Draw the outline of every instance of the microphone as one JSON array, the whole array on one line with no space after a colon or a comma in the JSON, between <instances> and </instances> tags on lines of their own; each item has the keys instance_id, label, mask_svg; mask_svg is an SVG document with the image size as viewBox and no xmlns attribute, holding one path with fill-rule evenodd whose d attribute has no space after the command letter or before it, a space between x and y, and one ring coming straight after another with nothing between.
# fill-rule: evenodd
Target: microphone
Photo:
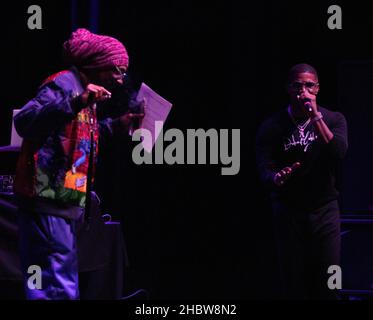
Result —
<instances>
[{"instance_id":1,"label":"microphone","mask_svg":"<svg viewBox=\"0 0 373 320\"><path fill-rule=\"evenodd\" d=\"M305 107L309 110L307 111L312 112L312 105L310 101L306 101L304 105L305 105Z\"/></svg>"},{"instance_id":2,"label":"microphone","mask_svg":"<svg viewBox=\"0 0 373 320\"><path fill-rule=\"evenodd\" d=\"M312 112L312 106L311 99L309 98L305 98L301 100L303 101L301 102L303 102L305 107L307 108L309 112ZM297 96L298 100L300 100L300 95Z\"/></svg>"},{"instance_id":3,"label":"microphone","mask_svg":"<svg viewBox=\"0 0 373 320\"><path fill-rule=\"evenodd\" d=\"M139 128L139 120L137 119L131 119L130 124L129 122L129 127L128 132L130 136L132 136L135 130Z\"/></svg>"},{"instance_id":4,"label":"microphone","mask_svg":"<svg viewBox=\"0 0 373 320\"><path fill-rule=\"evenodd\" d=\"M145 112L144 107L145 100L140 101L140 102L135 99L134 99L130 101L129 108L131 113L136 114L142 114ZM140 127L142 119L136 118L132 118L129 124L129 135L132 136L133 132Z\"/></svg>"}]
</instances>

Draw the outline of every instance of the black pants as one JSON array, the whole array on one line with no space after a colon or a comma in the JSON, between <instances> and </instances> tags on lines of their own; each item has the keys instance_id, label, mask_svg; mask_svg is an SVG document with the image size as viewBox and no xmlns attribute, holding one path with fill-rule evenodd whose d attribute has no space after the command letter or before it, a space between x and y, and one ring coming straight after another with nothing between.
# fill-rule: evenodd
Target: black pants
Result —
<instances>
[{"instance_id":1,"label":"black pants","mask_svg":"<svg viewBox=\"0 0 373 320\"><path fill-rule=\"evenodd\" d=\"M279 274L281 290L281 297L287 299L338 299L338 291L329 289L327 283L331 274L328 274L328 268L332 265L340 265L340 218L339 207L337 201L331 201L321 207L311 211L290 208L278 202L273 203L274 216L275 238L278 253L279 269Z\"/></svg>"}]
</instances>

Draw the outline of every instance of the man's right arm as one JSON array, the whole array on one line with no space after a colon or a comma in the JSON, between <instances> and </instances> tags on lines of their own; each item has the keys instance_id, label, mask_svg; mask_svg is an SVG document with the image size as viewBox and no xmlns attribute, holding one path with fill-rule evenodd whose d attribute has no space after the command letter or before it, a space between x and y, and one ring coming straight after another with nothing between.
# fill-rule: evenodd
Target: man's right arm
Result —
<instances>
[{"instance_id":1,"label":"man's right arm","mask_svg":"<svg viewBox=\"0 0 373 320\"><path fill-rule=\"evenodd\" d=\"M49 135L53 130L62 126L71 121L82 108L83 106L78 96L75 98L68 95L63 89L59 87L53 82L41 87L36 97L29 101L14 118L14 122L17 132L21 137L33 139Z\"/></svg>"},{"instance_id":2,"label":"man's right arm","mask_svg":"<svg viewBox=\"0 0 373 320\"><path fill-rule=\"evenodd\" d=\"M256 140L256 160L260 178L265 187L270 189L273 188L282 187L298 168L301 167L301 163L297 162L283 168L279 168L274 156L278 141L279 134L276 129L276 127L271 121L266 121L259 129Z\"/></svg>"},{"instance_id":3,"label":"man's right arm","mask_svg":"<svg viewBox=\"0 0 373 320\"><path fill-rule=\"evenodd\" d=\"M256 161L259 174L261 182L263 183L265 187L270 188L275 187L274 180L276 173L275 169L274 150L275 146L274 145L273 128L271 126L269 121L265 121L260 127L257 134L256 139Z\"/></svg>"}]
</instances>

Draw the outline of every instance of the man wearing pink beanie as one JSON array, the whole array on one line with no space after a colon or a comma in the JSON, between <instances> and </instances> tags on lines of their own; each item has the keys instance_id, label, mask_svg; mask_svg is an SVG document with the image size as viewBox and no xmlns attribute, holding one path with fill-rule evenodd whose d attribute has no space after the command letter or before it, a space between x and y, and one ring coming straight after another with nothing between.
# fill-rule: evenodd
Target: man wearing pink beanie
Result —
<instances>
[{"instance_id":1,"label":"man wearing pink beanie","mask_svg":"<svg viewBox=\"0 0 373 320\"><path fill-rule=\"evenodd\" d=\"M101 122L97 121L96 112L96 105L111 98L111 90L123 84L125 75L129 62L127 51L123 44L112 37L94 34L85 29L77 29L64 44L64 55L73 68L51 76L41 85L35 97L25 104L14 120L17 132L24 138L17 167L14 189L17 199L19 210L20 255L25 281L25 291L27 299L79 299L78 278L78 268L76 244L76 230L78 221L87 220L93 206L91 200L91 190L99 147L99 138L108 137L114 134L126 132L132 120L142 118L143 114L127 113L116 119L106 119ZM39 266L42 274L41 287L30 286L28 268L33 265Z\"/></svg>"}]
</instances>

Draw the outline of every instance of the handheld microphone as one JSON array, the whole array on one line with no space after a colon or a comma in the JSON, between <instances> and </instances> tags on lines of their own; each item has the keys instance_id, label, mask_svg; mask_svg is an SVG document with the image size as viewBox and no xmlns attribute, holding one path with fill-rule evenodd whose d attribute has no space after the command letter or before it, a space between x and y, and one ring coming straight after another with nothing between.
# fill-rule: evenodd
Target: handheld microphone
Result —
<instances>
[{"instance_id":1,"label":"handheld microphone","mask_svg":"<svg viewBox=\"0 0 373 320\"><path fill-rule=\"evenodd\" d=\"M308 102L305 102L305 107L309 110L307 111L312 112L312 105L310 101L306 101Z\"/></svg>"},{"instance_id":2,"label":"handheld microphone","mask_svg":"<svg viewBox=\"0 0 373 320\"><path fill-rule=\"evenodd\" d=\"M140 124L139 119L131 119L130 124L129 122L129 127L128 131L130 136L132 136L135 130L139 128Z\"/></svg>"},{"instance_id":3,"label":"handheld microphone","mask_svg":"<svg viewBox=\"0 0 373 320\"><path fill-rule=\"evenodd\" d=\"M130 103L130 109L132 113L137 114L142 114L145 112L144 107L144 101L139 102L136 100L132 100ZM140 127L142 119L137 118L133 118L135 119L132 119L129 125L129 135L132 136L133 132Z\"/></svg>"},{"instance_id":4,"label":"handheld microphone","mask_svg":"<svg viewBox=\"0 0 373 320\"><path fill-rule=\"evenodd\" d=\"M312 106L311 99L307 98L305 98L301 100L303 101L301 102L304 102L304 106L307 108L309 112L312 112ZM297 95L298 100L300 100L300 95Z\"/></svg>"}]
</instances>

